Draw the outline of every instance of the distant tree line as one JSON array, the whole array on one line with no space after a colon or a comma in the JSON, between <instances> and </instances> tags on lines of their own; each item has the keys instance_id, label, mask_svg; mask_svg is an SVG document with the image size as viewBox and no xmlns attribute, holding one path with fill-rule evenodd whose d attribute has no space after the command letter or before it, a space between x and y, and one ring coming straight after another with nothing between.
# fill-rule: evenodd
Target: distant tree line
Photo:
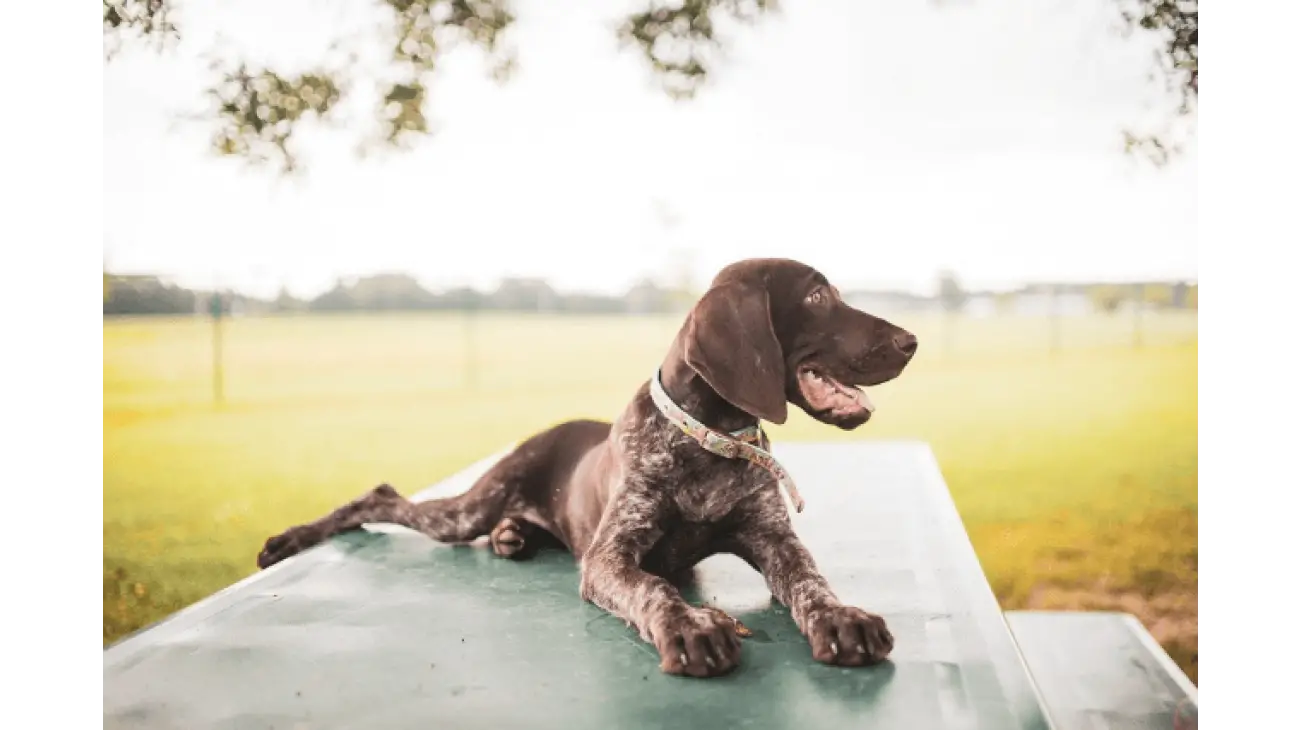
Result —
<instances>
[{"instance_id":1,"label":"distant tree line","mask_svg":"<svg viewBox=\"0 0 1300 730\"><path fill-rule=\"evenodd\" d=\"M404 274L380 274L346 282L340 279L332 288L313 298L301 299L283 289L275 298L264 299L239 293L222 293L222 311L246 314L265 314L307 312L461 310L593 313L665 313L679 308L682 298L675 290L663 287L648 279L636 284L619 296L584 293L561 293L542 279L516 278L503 280L494 290L486 292L467 287L454 288L439 292L427 290L414 277ZM105 273L104 315L175 315L209 311L214 292L188 289L149 275L117 275Z\"/></svg>"},{"instance_id":2,"label":"distant tree line","mask_svg":"<svg viewBox=\"0 0 1300 730\"><path fill-rule=\"evenodd\" d=\"M310 299L301 299L283 290L274 298L264 299L233 292L223 293L220 304L226 313L255 314L367 311L439 311L544 312L586 314L666 313L684 311L700 293L682 290L683 285L667 287L645 278L618 296L556 291L546 280L534 278L506 278L491 292L463 287L434 292L423 287L414 277L401 273L372 275L348 282L340 280L330 289ZM1138 300L1150 308L1196 309L1198 289L1196 283L1174 282L1066 284L1030 284L1013 291L989 292L965 290L954 274L944 271L938 277L936 295L928 296L896 291L847 291L843 294L850 303L870 311L916 311L938 309L959 313L978 299L994 300L998 311L1008 310L1017 297L1085 297L1094 312L1113 313ZM209 312L214 299L212 292L183 288L154 276L104 273L104 315L177 315Z\"/></svg>"}]
</instances>

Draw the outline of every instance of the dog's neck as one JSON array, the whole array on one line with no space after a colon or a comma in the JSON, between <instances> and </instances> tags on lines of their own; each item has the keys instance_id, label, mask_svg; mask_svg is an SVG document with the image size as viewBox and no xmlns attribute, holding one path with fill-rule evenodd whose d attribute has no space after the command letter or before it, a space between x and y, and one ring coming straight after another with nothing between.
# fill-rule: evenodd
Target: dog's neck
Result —
<instances>
[{"instance_id":1,"label":"dog's neck","mask_svg":"<svg viewBox=\"0 0 1300 730\"><path fill-rule=\"evenodd\" d=\"M757 418L741 410L724 399L678 355L675 346L650 383L650 397L668 421L696 440L703 449L730 459L742 459L769 471L789 496L796 512L804 510L804 502L790 474L768 450L770 446Z\"/></svg>"},{"instance_id":2,"label":"dog's neck","mask_svg":"<svg viewBox=\"0 0 1300 730\"><path fill-rule=\"evenodd\" d=\"M738 408L724 399L693 369L685 361L680 343L675 341L661 366L661 382L666 393L681 409L700 422L716 430L729 432L744 429L758 424L758 419Z\"/></svg>"}]
</instances>

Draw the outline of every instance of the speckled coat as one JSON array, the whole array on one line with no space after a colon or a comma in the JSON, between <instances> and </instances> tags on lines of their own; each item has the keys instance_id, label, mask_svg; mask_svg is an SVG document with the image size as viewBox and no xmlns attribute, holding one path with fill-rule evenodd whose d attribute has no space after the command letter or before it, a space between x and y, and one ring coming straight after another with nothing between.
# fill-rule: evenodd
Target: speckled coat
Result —
<instances>
[{"instance_id":1,"label":"speckled coat","mask_svg":"<svg viewBox=\"0 0 1300 730\"><path fill-rule=\"evenodd\" d=\"M857 667L882 660L893 648L893 638L880 617L840 602L793 529L790 514L773 474L756 463L712 454L665 417L652 401L646 381L614 421L576 420L563 423L528 438L489 470L465 494L415 504L384 484L328 515L270 538L257 559L264 568L343 531L378 522L403 524L444 542L464 542L487 534L498 556L526 559L538 546L558 542L580 560L580 596L628 622L659 651L662 671L701 677L728 673L739 664L742 646L733 621L719 612L689 605L674 584L675 577L718 552L737 555L762 574L775 598L787 607L818 661ZM752 427L761 419L784 422L787 400L827 423L851 429L866 421L870 413L842 416L812 404L796 382L797 369L811 362L849 382L876 383L898 375L915 350L915 338L892 324L845 306L821 274L803 264L781 259L754 259L725 268L683 326L660 367L664 390L676 405L709 427L723 432ZM811 310L808 291L833 292L833 309Z\"/></svg>"}]
</instances>

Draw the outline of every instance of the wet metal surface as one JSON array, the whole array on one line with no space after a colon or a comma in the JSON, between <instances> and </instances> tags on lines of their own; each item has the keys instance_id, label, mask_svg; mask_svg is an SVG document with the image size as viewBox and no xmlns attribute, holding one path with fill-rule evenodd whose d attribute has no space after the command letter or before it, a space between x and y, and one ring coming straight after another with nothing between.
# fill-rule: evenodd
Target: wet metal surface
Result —
<instances>
[{"instance_id":1,"label":"wet metal surface","mask_svg":"<svg viewBox=\"0 0 1300 730\"><path fill-rule=\"evenodd\" d=\"M1010 626L1059 730L1093 730L1097 728L1122 728L1126 730L1191 730L1198 725L1198 690L1165 653L1135 617L1122 613L1099 612L1013 611L1006 614Z\"/></svg>"}]
</instances>

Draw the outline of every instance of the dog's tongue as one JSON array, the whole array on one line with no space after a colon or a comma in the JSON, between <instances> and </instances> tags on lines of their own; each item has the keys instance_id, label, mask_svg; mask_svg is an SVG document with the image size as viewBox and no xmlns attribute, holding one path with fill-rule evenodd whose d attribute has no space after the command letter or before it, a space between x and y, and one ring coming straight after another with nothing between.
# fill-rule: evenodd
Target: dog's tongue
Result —
<instances>
[{"instance_id":1,"label":"dog's tongue","mask_svg":"<svg viewBox=\"0 0 1300 730\"><path fill-rule=\"evenodd\" d=\"M861 388L844 384L830 377L821 375L812 370L801 373L800 386L809 402L816 408L840 411L857 408L865 410L869 413L874 413L875 405Z\"/></svg>"},{"instance_id":2,"label":"dog's tongue","mask_svg":"<svg viewBox=\"0 0 1300 730\"><path fill-rule=\"evenodd\" d=\"M874 404L864 390L857 388L850 388L849 391L859 405L869 412L874 413L875 408Z\"/></svg>"},{"instance_id":3,"label":"dog's tongue","mask_svg":"<svg viewBox=\"0 0 1300 730\"><path fill-rule=\"evenodd\" d=\"M850 399L860 407L866 410L870 413L874 413L875 407L867 394L859 387L844 385L835 381L833 384L836 391L840 394Z\"/></svg>"}]
</instances>

